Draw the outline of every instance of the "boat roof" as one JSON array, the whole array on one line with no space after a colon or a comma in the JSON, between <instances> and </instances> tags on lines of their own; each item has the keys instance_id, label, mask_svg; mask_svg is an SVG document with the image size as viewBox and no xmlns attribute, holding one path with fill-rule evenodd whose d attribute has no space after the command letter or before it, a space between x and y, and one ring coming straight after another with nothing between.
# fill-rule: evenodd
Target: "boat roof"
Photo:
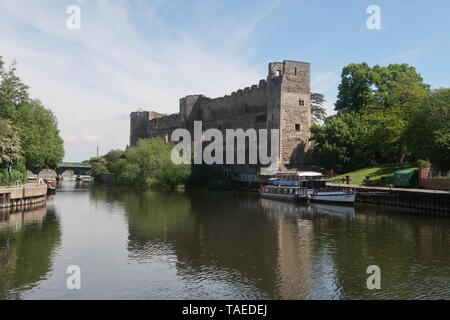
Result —
<instances>
[{"instance_id":1,"label":"boat roof","mask_svg":"<svg viewBox=\"0 0 450 320\"><path fill-rule=\"evenodd\" d=\"M301 177L309 176L312 177L323 176L323 174L319 172L309 171L278 171L274 173L276 174L274 175L293 175Z\"/></svg>"}]
</instances>

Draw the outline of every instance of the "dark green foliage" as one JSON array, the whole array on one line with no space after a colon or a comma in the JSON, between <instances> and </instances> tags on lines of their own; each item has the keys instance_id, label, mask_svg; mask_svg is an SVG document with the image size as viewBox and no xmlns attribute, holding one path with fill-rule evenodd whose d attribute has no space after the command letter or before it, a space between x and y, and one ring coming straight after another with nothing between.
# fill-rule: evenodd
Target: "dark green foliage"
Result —
<instances>
[{"instance_id":1,"label":"dark green foliage","mask_svg":"<svg viewBox=\"0 0 450 320\"><path fill-rule=\"evenodd\" d=\"M13 165L13 169L10 176L8 172L7 168L3 167L0 168L0 185L5 185L14 184L18 182L24 183L27 179L27 173L28 173L24 163L23 160L21 160Z\"/></svg>"},{"instance_id":2,"label":"dark green foliage","mask_svg":"<svg viewBox=\"0 0 450 320\"><path fill-rule=\"evenodd\" d=\"M338 98L335 105L335 109L338 113L353 112L359 112L363 109L375 105L389 108L399 102L407 103L415 101L415 96L420 95L424 92L429 90L429 86L423 83L421 75L417 73L414 67L404 64L392 64L385 67L377 65L373 67L368 66L365 62L358 64L350 64L343 69L341 76L341 83L339 86ZM399 85L405 88L405 86L409 87L408 91L399 91ZM392 92L397 90L397 94Z\"/></svg>"},{"instance_id":3,"label":"dark green foliage","mask_svg":"<svg viewBox=\"0 0 450 320\"><path fill-rule=\"evenodd\" d=\"M231 190L232 186L229 180L225 177L223 173L223 169L217 166L213 166L204 164L199 165L192 164L191 174L186 184L188 188L195 189L222 190Z\"/></svg>"},{"instance_id":4,"label":"dark green foliage","mask_svg":"<svg viewBox=\"0 0 450 320\"><path fill-rule=\"evenodd\" d=\"M373 81L373 71L365 62L360 64L349 64L348 66L344 67L341 76L341 83L338 88L339 92L337 101L335 105L335 110L339 112L347 112L358 111L367 105L371 96Z\"/></svg>"},{"instance_id":5,"label":"dark green foliage","mask_svg":"<svg viewBox=\"0 0 450 320\"><path fill-rule=\"evenodd\" d=\"M338 117L334 117L323 126L314 125L310 128L313 135L314 146L313 153L313 158L325 168L340 171L356 168L361 168L370 164L370 160L367 156L365 146L367 142L367 138L370 133L370 127L364 122L359 114L355 113L346 113Z\"/></svg>"},{"instance_id":6,"label":"dark green foliage","mask_svg":"<svg viewBox=\"0 0 450 320\"><path fill-rule=\"evenodd\" d=\"M446 169L450 169L450 88L446 88L433 91L428 95L412 117L408 127L406 136L408 144L416 158L428 159L433 163Z\"/></svg>"},{"instance_id":7,"label":"dark green foliage","mask_svg":"<svg viewBox=\"0 0 450 320\"><path fill-rule=\"evenodd\" d=\"M335 109L339 113L334 117L326 120L323 126L313 126L311 130L313 135L311 140L317 145L312 156L317 162L328 169L343 170L352 170L371 165L389 163L401 163L414 160L411 150L408 146L406 136L406 129L413 114L417 111L420 104L429 92L429 86L423 83L422 77L416 72L415 68L405 64L393 64L385 67L381 66L370 67L365 63L360 64L351 64L344 68Z\"/></svg>"},{"instance_id":8,"label":"dark green foliage","mask_svg":"<svg viewBox=\"0 0 450 320\"><path fill-rule=\"evenodd\" d=\"M191 174L191 165L177 165L172 162L171 157L172 145L168 144L161 138L141 139L137 146L129 148L125 151L113 150L103 157L91 159L91 163L93 166L93 174L112 173L117 184L122 185L150 187L156 187L173 189L181 185L185 185Z\"/></svg>"}]
</instances>

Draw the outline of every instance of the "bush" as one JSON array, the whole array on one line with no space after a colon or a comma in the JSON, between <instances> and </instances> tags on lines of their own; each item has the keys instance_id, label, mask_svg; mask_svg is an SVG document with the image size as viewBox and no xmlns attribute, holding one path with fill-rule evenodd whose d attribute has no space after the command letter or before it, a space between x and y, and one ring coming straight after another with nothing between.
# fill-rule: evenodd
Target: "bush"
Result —
<instances>
[{"instance_id":1,"label":"bush","mask_svg":"<svg viewBox=\"0 0 450 320\"><path fill-rule=\"evenodd\" d=\"M26 183L28 174L22 159L22 161L18 161L20 162L14 166L10 176L9 176L7 168L1 168L0 171L0 185L6 186L7 185L12 185L19 181L22 183Z\"/></svg>"},{"instance_id":2,"label":"bush","mask_svg":"<svg viewBox=\"0 0 450 320\"><path fill-rule=\"evenodd\" d=\"M111 151L107 156L106 166L114 176L114 180L117 184L150 187L158 187L172 189L185 184L188 180L191 174L191 165L177 165L172 162L171 157L172 145L168 144L161 138L152 138L139 141L137 146L129 148L124 152L118 151Z\"/></svg>"}]
</instances>

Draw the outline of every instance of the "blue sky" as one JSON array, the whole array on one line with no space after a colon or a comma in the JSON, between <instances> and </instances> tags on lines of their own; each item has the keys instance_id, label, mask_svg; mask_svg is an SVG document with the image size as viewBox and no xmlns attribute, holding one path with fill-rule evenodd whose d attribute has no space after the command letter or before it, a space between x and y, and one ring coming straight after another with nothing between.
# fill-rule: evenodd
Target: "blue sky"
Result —
<instances>
[{"instance_id":1,"label":"blue sky","mask_svg":"<svg viewBox=\"0 0 450 320\"><path fill-rule=\"evenodd\" d=\"M252 1L216 0L128 0L41 0L37 1L15 0L0 0L0 55L9 63L15 58L18 63L18 73L31 87L31 95L40 99L56 113L65 143L66 161L81 161L95 155L97 144L102 154L114 148L124 148L129 138L129 113L139 108L166 113L178 112L178 98L188 94L201 93L211 97L222 96L240 88L255 84L266 76L268 62L288 59L311 62L312 66L312 89L326 95L328 112L332 114L342 67L353 62L366 62L370 64L408 63L414 66L433 88L450 87L450 0L410 1L349 0L345 1L301 1L265 0ZM81 30L70 30L66 28L67 6L77 4L81 10ZM366 10L369 5L378 5L381 10L381 30L369 30L366 26L367 15Z\"/></svg>"}]
</instances>

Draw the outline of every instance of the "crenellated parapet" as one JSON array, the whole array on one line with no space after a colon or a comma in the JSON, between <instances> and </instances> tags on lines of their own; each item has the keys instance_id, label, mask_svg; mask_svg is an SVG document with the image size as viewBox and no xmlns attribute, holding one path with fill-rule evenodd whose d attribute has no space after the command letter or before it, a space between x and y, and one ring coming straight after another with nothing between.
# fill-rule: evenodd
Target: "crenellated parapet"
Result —
<instances>
[{"instance_id":1,"label":"crenellated parapet","mask_svg":"<svg viewBox=\"0 0 450 320\"><path fill-rule=\"evenodd\" d=\"M186 96L180 99L179 112L171 115L165 115L154 112L141 111L131 114L131 125L130 144L135 145L138 139L159 136L169 140L172 131L178 128L185 128L191 131L193 127L194 121L202 121L205 128L234 129L264 128L271 129L281 129L280 145L281 167L288 163L296 162L302 157L309 144L309 128L311 123L310 100L310 63L286 60L285 61L269 63L267 78L261 79L258 83L235 91L222 97L210 98L200 94Z\"/></svg>"}]
</instances>

